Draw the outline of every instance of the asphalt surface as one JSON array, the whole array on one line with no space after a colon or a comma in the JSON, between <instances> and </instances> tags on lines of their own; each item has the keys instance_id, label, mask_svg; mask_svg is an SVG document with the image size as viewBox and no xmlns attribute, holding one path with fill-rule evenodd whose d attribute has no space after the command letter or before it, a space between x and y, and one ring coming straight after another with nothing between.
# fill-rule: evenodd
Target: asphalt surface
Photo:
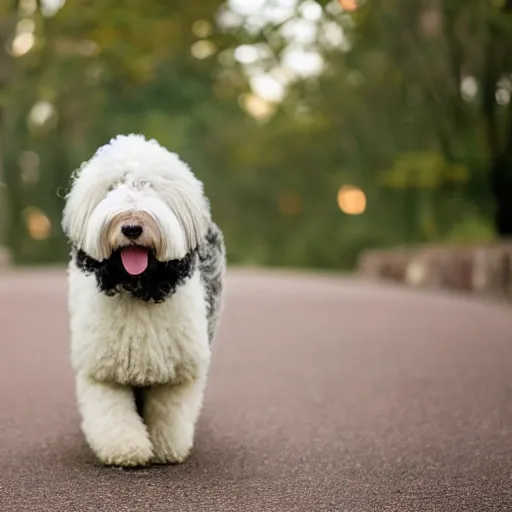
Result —
<instances>
[{"instance_id":1,"label":"asphalt surface","mask_svg":"<svg viewBox=\"0 0 512 512\"><path fill-rule=\"evenodd\" d=\"M388 288L347 279L236 271L229 275L226 307L215 349L208 390L191 459L183 465L135 470L104 468L96 462L81 436L69 361L65 274L61 271L27 271L0 275L0 512L147 511L347 512L370 511L512 511L512 310L502 305L485 304L473 300Z\"/></svg>"}]
</instances>

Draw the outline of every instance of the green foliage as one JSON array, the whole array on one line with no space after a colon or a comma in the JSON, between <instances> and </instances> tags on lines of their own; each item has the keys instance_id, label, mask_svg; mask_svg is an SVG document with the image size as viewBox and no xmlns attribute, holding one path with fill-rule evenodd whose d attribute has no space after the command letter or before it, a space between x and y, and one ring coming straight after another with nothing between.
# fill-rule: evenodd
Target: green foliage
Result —
<instances>
[{"instance_id":1,"label":"green foliage","mask_svg":"<svg viewBox=\"0 0 512 512\"><path fill-rule=\"evenodd\" d=\"M20 33L24 30L35 38L32 48L17 57L1 55L13 65L8 80L0 81L4 174L9 200L8 242L18 262L63 261L68 251L59 226L63 197L71 172L97 148L118 133L142 132L181 154L205 184L216 219L225 232L231 263L336 268L350 268L363 248L447 240L488 240L492 235L492 203L487 178L492 160L508 139L511 59L505 53L490 69L483 49L489 40L508 41L512 33L507 1L457 0L446 7L435 1L396 0L384 2L359 1L356 11L341 11L337 2L299 1L289 18L258 21L258 16L246 20L219 0L165 2L158 0L69 0L53 16L46 16L26 0L8 14L18 20L0 36L21 46ZM347 183L363 188L368 204L364 214L352 217L341 212L337 202L338 189ZM297 46L322 57L323 66L316 75L291 75L286 56ZM256 74L282 80L287 93L279 100L264 100L251 92ZM290 41L289 34L297 20L310 23L318 25L313 37ZM42 219L30 233L27 219L38 208L52 223L47 233ZM258 57L240 60L241 44ZM493 84L491 102L485 83Z\"/></svg>"},{"instance_id":2,"label":"green foliage","mask_svg":"<svg viewBox=\"0 0 512 512\"><path fill-rule=\"evenodd\" d=\"M398 155L391 169L382 173L381 182L384 186L401 189L410 188L420 188L437 189L445 183L466 183L469 179L469 172L467 167L459 163L447 162L443 155L438 152L429 151L427 152L410 152Z\"/></svg>"},{"instance_id":3,"label":"green foliage","mask_svg":"<svg viewBox=\"0 0 512 512\"><path fill-rule=\"evenodd\" d=\"M465 218L454 224L452 228L445 238L446 242L451 243L478 243L493 242L496 238L492 225L480 216L472 214L474 215L469 215Z\"/></svg>"}]
</instances>

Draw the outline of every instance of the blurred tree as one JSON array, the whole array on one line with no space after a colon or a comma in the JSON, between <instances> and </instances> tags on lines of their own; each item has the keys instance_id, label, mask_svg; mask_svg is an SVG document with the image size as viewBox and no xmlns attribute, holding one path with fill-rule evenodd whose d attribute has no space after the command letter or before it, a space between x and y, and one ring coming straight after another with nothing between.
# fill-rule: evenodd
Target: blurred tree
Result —
<instances>
[{"instance_id":1,"label":"blurred tree","mask_svg":"<svg viewBox=\"0 0 512 512\"><path fill-rule=\"evenodd\" d=\"M220 2L212 1L195 2L193 10L189 2L175 2L170 17L168 7L162 2L133 1L122 7L117 1L68 1L57 13L44 8L45 3L20 2L18 9L19 20L16 34L8 46L18 62L19 78L10 90L10 110L15 126L9 142L10 165L6 174L13 222L10 223L10 244L18 259L39 261L65 257L66 247L59 228L62 202L57 193L62 197L71 172L99 146L118 133L147 132L182 153L182 140L190 130L187 126L193 124L186 112L202 103L205 92L210 95L215 60L207 58L212 51L217 52L223 43L222 35L213 34L214 18ZM29 231L25 208L36 207L47 216L53 228L46 238L34 238ZM197 20L196 8L202 12L201 22L212 34L213 38L201 40L202 46L193 50L198 41L191 28ZM37 169L30 179L30 171L19 166L29 167L35 158ZM20 39L20 34L30 34L30 40ZM190 52L200 52L196 59ZM172 81L172 88L165 89Z\"/></svg>"},{"instance_id":2,"label":"blurred tree","mask_svg":"<svg viewBox=\"0 0 512 512\"><path fill-rule=\"evenodd\" d=\"M501 236L512 237L512 108L510 101L512 90L512 0L505 0L499 2L495 1L489 16L486 50L484 55L485 61L482 83L483 93L482 104L487 134L491 165L491 181L493 193L496 201L496 229Z\"/></svg>"},{"instance_id":3,"label":"blurred tree","mask_svg":"<svg viewBox=\"0 0 512 512\"><path fill-rule=\"evenodd\" d=\"M454 162L456 166L449 164L445 169L454 169L458 177L463 178L462 167L470 169L476 197L483 206L487 204L478 188L492 186L495 202L495 227L500 236L512 236L512 108L510 104L512 61L510 50L512 46L512 0L476 0L455 2L391 0L377 4L367 2L358 14L357 47L367 46L369 52L378 47L380 52L392 57L392 66L402 77L404 101L409 104L414 103L431 117L430 123L436 143L447 163ZM414 134L414 144L427 141L427 137Z\"/></svg>"},{"instance_id":4,"label":"blurred tree","mask_svg":"<svg viewBox=\"0 0 512 512\"><path fill-rule=\"evenodd\" d=\"M263 2L257 9L241 1L210 0L163 2L159 0L76 0L72 2L21 0L6 5L10 14L0 26L4 52L0 70L12 69L0 79L3 112L8 114L8 128L2 127L4 146L4 176L9 192L9 243L18 261L33 262L63 260L68 250L60 230L62 199L71 171L117 133L142 132L181 154L204 182L217 219L225 232L231 262L260 264L350 268L362 248L447 240L488 240L492 235L491 179L497 204L496 227L500 235L508 235L511 202L510 171L512 121L510 65L510 1L468 0L411 2L407 0ZM364 190L365 206L363 215L347 215L340 206L339 191L347 184Z\"/></svg>"},{"instance_id":5,"label":"blurred tree","mask_svg":"<svg viewBox=\"0 0 512 512\"><path fill-rule=\"evenodd\" d=\"M7 239L6 229L8 216L5 178L5 169L7 165L5 147L9 139L6 112L7 100L10 89L15 81L14 78L13 60L8 50L11 41L14 35L17 22L17 5L15 1L0 3L0 219L0 244L6 243Z\"/></svg>"}]
</instances>

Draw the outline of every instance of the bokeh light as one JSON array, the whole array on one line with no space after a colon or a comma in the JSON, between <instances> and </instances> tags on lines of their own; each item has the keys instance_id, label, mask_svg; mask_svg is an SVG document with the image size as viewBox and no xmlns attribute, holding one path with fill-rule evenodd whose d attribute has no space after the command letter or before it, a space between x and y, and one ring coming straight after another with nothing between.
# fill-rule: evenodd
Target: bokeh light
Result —
<instances>
[{"instance_id":1,"label":"bokeh light","mask_svg":"<svg viewBox=\"0 0 512 512\"><path fill-rule=\"evenodd\" d=\"M356 10L358 6L356 0L339 0L339 3L341 7L344 11L350 11L348 12L354 11Z\"/></svg>"},{"instance_id":2,"label":"bokeh light","mask_svg":"<svg viewBox=\"0 0 512 512\"><path fill-rule=\"evenodd\" d=\"M338 206L342 212L348 215L358 215L363 213L366 209L366 204L367 202L365 193L361 189L351 185L345 185L340 188L337 196Z\"/></svg>"},{"instance_id":3,"label":"bokeh light","mask_svg":"<svg viewBox=\"0 0 512 512\"><path fill-rule=\"evenodd\" d=\"M254 94L244 94L241 98L241 104L245 111L249 114L254 118L262 121L270 118L274 114L275 110L275 106L273 103L266 100Z\"/></svg>"},{"instance_id":4,"label":"bokeh light","mask_svg":"<svg viewBox=\"0 0 512 512\"><path fill-rule=\"evenodd\" d=\"M24 220L30 237L35 240L45 240L51 235L52 225L50 220L45 213L38 208L33 206L28 206L24 212Z\"/></svg>"},{"instance_id":5,"label":"bokeh light","mask_svg":"<svg viewBox=\"0 0 512 512\"><path fill-rule=\"evenodd\" d=\"M35 38L33 34L27 32L23 32L16 35L12 43L11 50L12 55L16 57L20 57L28 53L32 48L35 42Z\"/></svg>"},{"instance_id":6,"label":"bokeh light","mask_svg":"<svg viewBox=\"0 0 512 512\"><path fill-rule=\"evenodd\" d=\"M212 42L208 40L200 40L195 43L191 48L191 52L194 57L201 60L209 57L214 54L217 50L216 45Z\"/></svg>"}]
</instances>

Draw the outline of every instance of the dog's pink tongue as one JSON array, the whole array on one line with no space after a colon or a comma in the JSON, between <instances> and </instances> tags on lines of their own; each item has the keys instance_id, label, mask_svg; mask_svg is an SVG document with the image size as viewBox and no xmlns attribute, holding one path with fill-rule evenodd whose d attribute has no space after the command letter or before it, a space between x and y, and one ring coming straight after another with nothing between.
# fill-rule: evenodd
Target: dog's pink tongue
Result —
<instances>
[{"instance_id":1,"label":"dog's pink tongue","mask_svg":"<svg viewBox=\"0 0 512 512\"><path fill-rule=\"evenodd\" d=\"M138 275L145 271L148 265L148 252L146 249L139 247L128 247L121 250L121 256L122 262L126 271L132 275Z\"/></svg>"}]
</instances>

